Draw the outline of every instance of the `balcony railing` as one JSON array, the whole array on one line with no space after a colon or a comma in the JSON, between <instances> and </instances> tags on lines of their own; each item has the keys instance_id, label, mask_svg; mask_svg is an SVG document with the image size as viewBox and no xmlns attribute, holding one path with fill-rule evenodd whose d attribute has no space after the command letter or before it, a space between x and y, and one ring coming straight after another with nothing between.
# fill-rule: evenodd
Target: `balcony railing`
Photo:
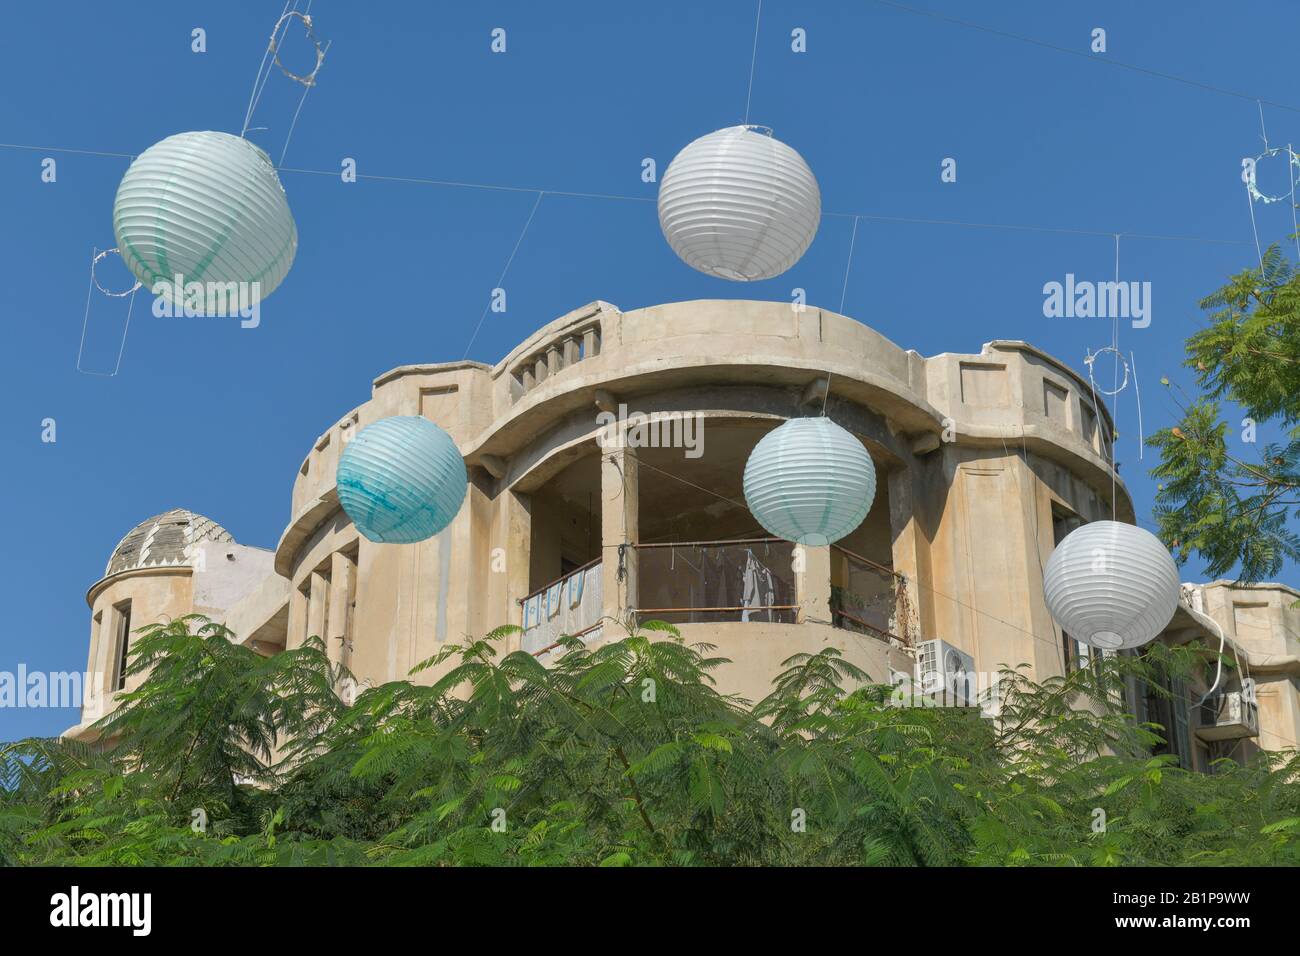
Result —
<instances>
[{"instance_id":1,"label":"balcony railing","mask_svg":"<svg viewBox=\"0 0 1300 956\"><path fill-rule=\"evenodd\" d=\"M599 318L579 326L567 328L519 361L511 369L511 400L516 401L551 376L570 366L599 354L601 345L601 324Z\"/></svg>"},{"instance_id":2,"label":"balcony railing","mask_svg":"<svg viewBox=\"0 0 1300 956\"><path fill-rule=\"evenodd\" d=\"M831 606L833 623L837 627L899 641L905 645L911 645L911 608L905 578L890 569L836 545L831 545Z\"/></svg>"},{"instance_id":3,"label":"balcony railing","mask_svg":"<svg viewBox=\"0 0 1300 956\"><path fill-rule=\"evenodd\" d=\"M602 614L602 562L598 558L531 593L520 601L522 625L524 629L521 645L523 650L539 655L555 646L561 636L592 635L600 625Z\"/></svg>"},{"instance_id":4,"label":"balcony railing","mask_svg":"<svg viewBox=\"0 0 1300 956\"><path fill-rule=\"evenodd\" d=\"M776 537L726 541L637 544L637 620L657 619L676 624L740 621L752 622L795 623L798 607L793 566L793 545Z\"/></svg>"}]
</instances>

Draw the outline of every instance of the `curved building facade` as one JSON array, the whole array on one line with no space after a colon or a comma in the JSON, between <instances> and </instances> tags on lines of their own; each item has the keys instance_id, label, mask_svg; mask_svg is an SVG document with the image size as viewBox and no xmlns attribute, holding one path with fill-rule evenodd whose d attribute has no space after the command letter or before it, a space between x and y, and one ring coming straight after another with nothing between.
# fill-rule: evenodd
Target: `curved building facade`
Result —
<instances>
[{"instance_id":1,"label":"curved building facade","mask_svg":"<svg viewBox=\"0 0 1300 956\"><path fill-rule=\"evenodd\" d=\"M918 355L842 314L785 303L709 300L667 304L626 312L599 300L545 325L494 366L473 362L402 366L374 379L370 400L345 414L313 442L294 480L289 520L262 580L213 615L267 654L315 635L364 683L399 679L446 644L509 622L525 627L515 644L549 661L560 633L600 640L634 618L677 622L688 641L706 640L731 662L718 671L719 688L756 701L789 656L833 646L878 681L913 671L938 640L980 673L1025 663L1038 679L1084 664L1087 652L1057 630L1043 603L1042 566L1058 540L1081 523L1112 516L1132 522L1134 506L1110 463L1111 418L1082 378L1058 360L1021 341L992 341L977 354ZM333 480L340 450L360 428L391 415L424 415L447 431L459 446L471 474L468 496L455 522L435 538L416 545L377 545L360 536L338 504ZM745 507L741 476L750 451L766 433L791 417L824 413L863 442L878 472L876 499L860 528L831 546L798 548L768 536ZM1195 608L1182 602L1165 634L1168 640L1219 639L1212 608ZM1213 749L1188 727L1184 747L1189 766L1210 759ZM1297 718L1269 738L1295 743ZM1255 746L1255 735L1231 744L1238 750Z\"/></svg>"}]
</instances>

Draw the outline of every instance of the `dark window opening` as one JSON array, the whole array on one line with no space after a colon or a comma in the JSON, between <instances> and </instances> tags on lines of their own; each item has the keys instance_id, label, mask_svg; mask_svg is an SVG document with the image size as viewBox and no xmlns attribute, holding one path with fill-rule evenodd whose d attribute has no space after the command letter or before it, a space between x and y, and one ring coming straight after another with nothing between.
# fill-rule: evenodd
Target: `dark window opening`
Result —
<instances>
[{"instance_id":1,"label":"dark window opening","mask_svg":"<svg viewBox=\"0 0 1300 956\"><path fill-rule=\"evenodd\" d=\"M129 655L129 641L131 629L131 602L127 601L122 604L115 606L118 621L117 636L119 656L115 684L115 690L123 690L126 682L126 673Z\"/></svg>"}]
</instances>

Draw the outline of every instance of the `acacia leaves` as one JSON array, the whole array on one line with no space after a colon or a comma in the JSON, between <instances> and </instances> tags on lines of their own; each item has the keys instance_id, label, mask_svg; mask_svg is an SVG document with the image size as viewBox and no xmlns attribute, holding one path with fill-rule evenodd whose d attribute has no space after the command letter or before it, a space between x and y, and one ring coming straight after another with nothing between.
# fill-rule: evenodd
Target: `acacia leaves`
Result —
<instances>
[{"instance_id":1,"label":"acacia leaves","mask_svg":"<svg viewBox=\"0 0 1300 956\"><path fill-rule=\"evenodd\" d=\"M789 658L768 696L754 705L718 692L712 675L724 664L707 645L687 645L670 625L647 626L592 648L571 637L551 668L510 647L513 628L445 649L415 669L433 683L394 682L366 689L347 707L335 695L343 673L331 666L318 642L266 659L232 643L223 629L196 618L149 630L137 643L131 671L144 679L103 727L114 746L99 750L68 742L25 741L0 749L0 862L10 864L199 865L1106 865L1300 863L1300 757L1266 754L1245 767L1223 761L1212 775L1192 774L1149 752L1160 728L1141 727L1122 711L1124 682L1147 675L1148 662L1124 657L1037 684L1018 671L1003 672L995 718L972 708L898 706L892 688L873 685L833 648ZM1174 649L1164 667L1196 661L1195 651Z\"/></svg>"}]
</instances>

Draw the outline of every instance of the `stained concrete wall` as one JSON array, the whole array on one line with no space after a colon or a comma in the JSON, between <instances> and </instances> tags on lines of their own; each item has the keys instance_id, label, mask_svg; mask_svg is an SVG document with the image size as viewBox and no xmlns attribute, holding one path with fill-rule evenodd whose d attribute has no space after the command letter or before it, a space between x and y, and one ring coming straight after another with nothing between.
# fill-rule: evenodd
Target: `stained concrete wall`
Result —
<instances>
[{"instance_id":1,"label":"stained concrete wall","mask_svg":"<svg viewBox=\"0 0 1300 956\"><path fill-rule=\"evenodd\" d=\"M130 608L128 648L138 635L134 633L150 624L164 624L191 612L194 606L191 573L188 567L151 568L121 572L96 584L87 596L91 611L91 636L87 667L89 678L84 695L80 724L64 734L93 740L95 734L85 731L86 727L115 709L118 677L121 671L124 608L128 601ZM135 675L126 680L123 690L130 691L138 687L145 675Z\"/></svg>"},{"instance_id":2,"label":"stained concrete wall","mask_svg":"<svg viewBox=\"0 0 1300 956\"><path fill-rule=\"evenodd\" d=\"M1060 637L1042 599L1042 568L1053 547L1053 515L1133 520L1132 502L1109 462L1113 425L1084 377L1023 341L990 341L978 354L925 356L900 348L858 321L826 310L783 303L707 300L664 304L625 313L597 300L538 329L494 367L474 362L402 366L374 379L370 400L346 413L312 442L292 487L289 522L274 554L274 572L286 584L284 605L252 588L230 613L255 631L281 619L285 643L292 648L313 634L325 637L331 654L371 684L400 678L443 646L519 620L519 599L558 566L564 514L547 496L548 482L595 447L598 411L626 403L633 411L697 411L709 421L768 428L794 416L820 413L819 382L831 381L827 413L861 439L877 465L882 499L851 547L906 576L917 639L939 637L972 654L980 671L1027 661L1038 679L1062 672ZM467 502L446 532L417 545L379 545L360 536L340 508L333 484L338 455L360 428L391 415L423 415L448 431L466 458L471 480ZM789 654L833 643L880 680L887 677L887 660L903 652L878 640L808 622L828 616L829 560L824 549L809 549L808 569L798 577L802 625L689 624L689 637L723 645L722 689L759 697ZM603 597L609 616L622 619L636 604L636 551L618 547L638 541L638 489L662 480L631 451L602 455L600 499ZM1295 614L1270 604L1270 626L1289 635L1259 648L1279 660L1294 652ZM1293 720L1290 699L1280 698L1276 721Z\"/></svg>"},{"instance_id":3,"label":"stained concrete wall","mask_svg":"<svg viewBox=\"0 0 1300 956\"><path fill-rule=\"evenodd\" d=\"M1069 369L1021 342L993 342L976 356L944 355L929 359L901 349L857 321L827 311L766 302L704 301L661 305L626 313L597 301L538 330L495 367L468 362L397 368L375 380L371 400L350 411L314 442L294 485L292 521L277 549L276 570L290 580L289 645L302 641L312 628L313 574L323 574L332 554L345 547L357 548L356 637L348 663L358 675L380 681L398 678L446 644L518 620L518 599L558 567L564 514L543 492L550 477L593 447L599 402L613 400L640 412L697 410L712 420L771 422L807 413L805 389L831 372L830 414L863 438L881 473L882 501L853 543L908 577L921 637L939 636L972 653L982 669L1028 660L1044 675L1060 671L1060 649L1041 598L1041 563L1049 552L1052 503L1089 518L1110 510L1111 474L1095 434L1085 434L1080 403L1090 406L1085 383ZM396 414L424 414L449 432L465 455L474 481L467 505L443 536L415 546L384 546L360 539L337 505L331 475L348 437L374 420ZM634 599L618 578L610 551L636 534L612 525L602 528L611 614L625 614ZM1118 514L1132 513L1123 485L1116 484ZM739 684L752 685L743 662L732 669ZM640 481L663 480L642 469ZM625 491L611 486L611 501Z\"/></svg>"}]
</instances>

